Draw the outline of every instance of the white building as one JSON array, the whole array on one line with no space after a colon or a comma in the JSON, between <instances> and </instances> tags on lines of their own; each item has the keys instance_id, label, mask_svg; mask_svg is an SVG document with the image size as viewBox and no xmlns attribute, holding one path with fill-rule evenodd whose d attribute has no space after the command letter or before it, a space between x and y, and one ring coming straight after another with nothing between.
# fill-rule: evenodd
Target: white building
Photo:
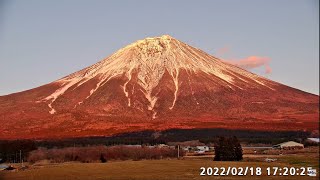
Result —
<instances>
[{"instance_id":1,"label":"white building","mask_svg":"<svg viewBox=\"0 0 320 180\"><path fill-rule=\"evenodd\" d=\"M209 151L209 147L207 146L196 146L196 150L198 151L202 151L206 152Z\"/></svg>"},{"instance_id":2,"label":"white building","mask_svg":"<svg viewBox=\"0 0 320 180\"><path fill-rule=\"evenodd\" d=\"M273 148L286 149L299 149L304 148L304 145L303 144L292 141L288 141L288 142L281 143L273 146Z\"/></svg>"},{"instance_id":3,"label":"white building","mask_svg":"<svg viewBox=\"0 0 320 180\"><path fill-rule=\"evenodd\" d=\"M319 138L307 138L307 140L315 143L319 143Z\"/></svg>"},{"instance_id":4,"label":"white building","mask_svg":"<svg viewBox=\"0 0 320 180\"><path fill-rule=\"evenodd\" d=\"M160 144L158 145L157 146L157 147L162 148L168 148L169 146L165 144Z\"/></svg>"}]
</instances>

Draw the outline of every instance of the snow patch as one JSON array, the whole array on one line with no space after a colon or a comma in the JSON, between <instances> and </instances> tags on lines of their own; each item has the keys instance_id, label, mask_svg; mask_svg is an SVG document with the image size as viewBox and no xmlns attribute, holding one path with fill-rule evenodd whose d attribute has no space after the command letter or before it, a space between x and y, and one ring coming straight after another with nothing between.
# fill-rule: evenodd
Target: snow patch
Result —
<instances>
[{"instance_id":1,"label":"snow patch","mask_svg":"<svg viewBox=\"0 0 320 180\"><path fill-rule=\"evenodd\" d=\"M131 101L129 97L129 93L126 88L127 85L130 81L132 77L132 71L134 66L131 66L131 67L128 72L127 75L128 79L129 80L125 82L123 86L123 89L124 93L128 100L128 107L132 106L131 105Z\"/></svg>"},{"instance_id":2,"label":"snow patch","mask_svg":"<svg viewBox=\"0 0 320 180\"><path fill-rule=\"evenodd\" d=\"M187 77L188 77L188 82L190 89L191 92L194 100L195 100L197 105L199 105L199 103L194 95L194 91L191 85L191 81L189 75L189 73Z\"/></svg>"},{"instance_id":3,"label":"snow patch","mask_svg":"<svg viewBox=\"0 0 320 180\"><path fill-rule=\"evenodd\" d=\"M110 79L116 76L118 74L114 74L109 77L103 77L102 80L100 80L97 84L95 88L90 90L90 94L82 101L78 102L78 105L80 105L84 102L83 101L87 99L102 86L107 83ZM75 108L77 106L76 104Z\"/></svg>"},{"instance_id":4,"label":"snow patch","mask_svg":"<svg viewBox=\"0 0 320 180\"><path fill-rule=\"evenodd\" d=\"M47 101L51 100L51 101L48 105L48 106L50 109L49 113L51 114L55 114L56 112L56 110L52 107L52 103L54 103L58 97L64 94L68 89L79 81L79 78L77 78L69 82L63 82L63 86L58 89L53 93L47 97L42 100Z\"/></svg>"},{"instance_id":5,"label":"snow patch","mask_svg":"<svg viewBox=\"0 0 320 180\"><path fill-rule=\"evenodd\" d=\"M176 68L176 72L175 74L172 72L170 72L171 75L173 79L175 87L174 98L173 102L171 107L168 108L171 110L172 110L174 106L177 99L177 94L179 89L178 78L179 74L179 70L177 69Z\"/></svg>"}]
</instances>

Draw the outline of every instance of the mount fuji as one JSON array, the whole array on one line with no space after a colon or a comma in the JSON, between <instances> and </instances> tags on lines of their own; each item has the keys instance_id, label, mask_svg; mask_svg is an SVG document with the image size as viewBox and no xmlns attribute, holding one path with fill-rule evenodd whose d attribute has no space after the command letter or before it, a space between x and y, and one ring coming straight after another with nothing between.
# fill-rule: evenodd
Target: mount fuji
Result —
<instances>
[{"instance_id":1,"label":"mount fuji","mask_svg":"<svg viewBox=\"0 0 320 180\"><path fill-rule=\"evenodd\" d=\"M82 137L89 136L109 136L121 133L149 130L159 131L170 129L215 128L280 131L292 130L315 131L319 129L318 121L319 117L319 96L308 93L270 80L228 63L167 35L159 37L148 38L137 41L119 50L110 56L93 65L48 84L29 90L0 97L0 139L18 139Z\"/></svg>"}]
</instances>

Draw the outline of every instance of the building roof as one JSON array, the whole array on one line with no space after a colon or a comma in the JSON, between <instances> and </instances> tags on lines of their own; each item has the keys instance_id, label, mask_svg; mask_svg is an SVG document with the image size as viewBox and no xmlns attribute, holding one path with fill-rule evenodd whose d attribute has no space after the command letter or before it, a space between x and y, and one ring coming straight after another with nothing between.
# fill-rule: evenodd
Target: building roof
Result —
<instances>
[{"instance_id":1,"label":"building roof","mask_svg":"<svg viewBox=\"0 0 320 180\"><path fill-rule=\"evenodd\" d=\"M319 138L308 138L308 140L319 143Z\"/></svg>"},{"instance_id":2,"label":"building roof","mask_svg":"<svg viewBox=\"0 0 320 180\"><path fill-rule=\"evenodd\" d=\"M286 147L291 146L305 146L303 144L292 141L287 141L289 142L285 142L275 145L276 146Z\"/></svg>"}]
</instances>

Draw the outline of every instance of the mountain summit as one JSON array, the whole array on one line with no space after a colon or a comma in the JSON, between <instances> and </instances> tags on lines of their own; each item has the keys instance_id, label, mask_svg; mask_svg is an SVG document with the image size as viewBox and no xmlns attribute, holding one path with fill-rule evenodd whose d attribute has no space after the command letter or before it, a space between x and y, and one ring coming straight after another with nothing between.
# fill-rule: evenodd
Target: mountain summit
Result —
<instances>
[{"instance_id":1,"label":"mountain summit","mask_svg":"<svg viewBox=\"0 0 320 180\"><path fill-rule=\"evenodd\" d=\"M134 89L128 88L128 83L139 86L138 93L143 93L145 98L148 102L147 104L148 110L153 111L153 118L156 118L156 112L154 109L158 98L157 95L159 92L153 91L159 84L163 77L170 77L166 82L168 87L173 85L175 87L167 89L173 92L173 97L171 105L167 108L172 110L178 97L179 87L184 81L188 80L190 91L192 94L192 85L190 81L190 76L194 73L198 74L202 73L205 75L212 75L220 85L233 90L246 88L239 85L235 82L247 82L245 78L251 79L255 86L264 86L272 90L272 83L267 81L262 78L233 66L225 64L218 59L175 39L168 35L165 35L160 37L148 38L140 40L121 49L109 57L92 66L64 78L55 82L63 85L50 95L43 99L44 102L49 102L50 113L54 114L56 111L52 105L57 99L72 87L73 90L95 78L98 80L95 88L91 89L87 96L81 99L75 106L75 108L80 105L106 83L113 78L121 76L125 76L126 79L122 85L119 86L123 88L123 93L127 98L128 107L131 107L131 96L134 95ZM179 79L179 73L188 79ZM213 88L218 85L210 87Z\"/></svg>"},{"instance_id":2,"label":"mountain summit","mask_svg":"<svg viewBox=\"0 0 320 180\"><path fill-rule=\"evenodd\" d=\"M0 97L0 131L4 132L0 138L33 138L66 137L102 135L111 135L117 133L145 130L161 130L175 128L221 128L267 130L316 130L319 110L318 96L314 95L271 81L240 68L222 61L198 49L188 45L168 35L164 35L160 37L148 38L133 43L119 50L110 56L91 66L46 85L31 90Z\"/></svg>"}]
</instances>

